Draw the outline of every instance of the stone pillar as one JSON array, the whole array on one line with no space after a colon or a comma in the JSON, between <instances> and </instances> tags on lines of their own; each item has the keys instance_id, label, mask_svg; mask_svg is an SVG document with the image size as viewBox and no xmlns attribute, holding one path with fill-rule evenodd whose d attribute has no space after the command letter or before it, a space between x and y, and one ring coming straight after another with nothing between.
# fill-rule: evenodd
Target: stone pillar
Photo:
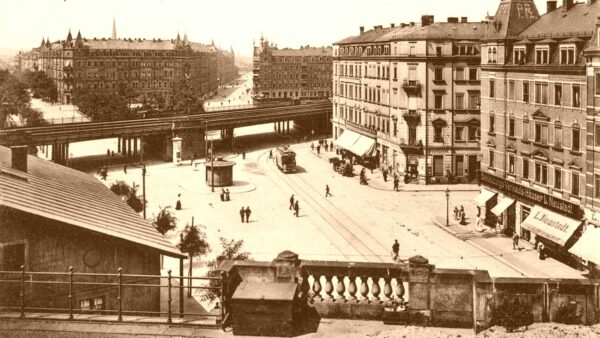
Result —
<instances>
[{"instance_id":1,"label":"stone pillar","mask_svg":"<svg viewBox=\"0 0 600 338\"><path fill-rule=\"evenodd\" d=\"M289 127L290 121L286 121L286 134L289 134Z\"/></svg>"},{"instance_id":2,"label":"stone pillar","mask_svg":"<svg viewBox=\"0 0 600 338\"><path fill-rule=\"evenodd\" d=\"M297 268L299 266L299 262L298 255L295 253L287 250L280 253L273 261L277 269L275 277L275 282L280 283L298 283L299 272Z\"/></svg>"},{"instance_id":3,"label":"stone pillar","mask_svg":"<svg viewBox=\"0 0 600 338\"><path fill-rule=\"evenodd\" d=\"M134 146L133 150L133 154L136 159L138 155L138 139L137 137L133 139Z\"/></svg>"},{"instance_id":4,"label":"stone pillar","mask_svg":"<svg viewBox=\"0 0 600 338\"><path fill-rule=\"evenodd\" d=\"M408 309L409 311L410 325L423 325L428 326L431 322L431 294L430 279L434 266L430 264L427 259L418 255L410 258L409 261L409 274L408 278L409 284L409 304Z\"/></svg>"},{"instance_id":5,"label":"stone pillar","mask_svg":"<svg viewBox=\"0 0 600 338\"><path fill-rule=\"evenodd\" d=\"M118 153L121 153L121 146L122 138L119 137L117 140L118 148Z\"/></svg>"}]
</instances>

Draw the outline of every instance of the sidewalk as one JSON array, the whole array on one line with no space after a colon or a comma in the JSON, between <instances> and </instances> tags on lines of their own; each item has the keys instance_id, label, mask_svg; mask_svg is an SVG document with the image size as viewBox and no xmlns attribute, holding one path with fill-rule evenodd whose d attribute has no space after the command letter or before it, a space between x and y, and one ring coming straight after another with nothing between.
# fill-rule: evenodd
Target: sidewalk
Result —
<instances>
[{"instance_id":1,"label":"sidewalk","mask_svg":"<svg viewBox=\"0 0 600 338\"><path fill-rule=\"evenodd\" d=\"M453 215L451 212L449 228L445 226L446 221L444 217L437 215L433 220L436 225L454 236L476 247L489 255L494 257L518 271L525 277L548 278L548 277L571 278L582 279L584 273L552 258L548 257L544 260L539 260L538 253L535 249L532 243L522 240L519 241L518 250L513 249L512 239L500 233L497 234L495 230L486 226L483 226L484 231L478 231L475 226L475 220L467 218L467 225L460 225L458 221L453 219Z\"/></svg>"}]
</instances>

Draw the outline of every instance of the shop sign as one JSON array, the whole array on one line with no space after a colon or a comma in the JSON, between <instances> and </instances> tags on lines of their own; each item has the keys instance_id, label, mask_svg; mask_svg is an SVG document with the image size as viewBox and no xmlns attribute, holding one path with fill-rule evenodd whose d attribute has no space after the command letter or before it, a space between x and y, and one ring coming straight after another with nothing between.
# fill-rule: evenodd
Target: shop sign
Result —
<instances>
[{"instance_id":1,"label":"shop sign","mask_svg":"<svg viewBox=\"0 0 600 338\"><path fill-rule=\"evenodd\" d=\"M486 186L496 189L507 195L516 199L545 207L575 219L581 219L583 216L583 212L580 206L578 205L532 189L528 188L516 183L502 179L502 178L485 172L481 172L481 183Z\"/></svg>"},{"instance_id":2,"label":"shop sign","mask_svg":"<svg viewBox=\"0 0 600 338\"><path fill-rule=\"evenodd\" d=\"M588 209L585 209L585 214L587 221L590 221L598 225L600 225L600 212L596 212Z\"/></svg>"}]
</instances>

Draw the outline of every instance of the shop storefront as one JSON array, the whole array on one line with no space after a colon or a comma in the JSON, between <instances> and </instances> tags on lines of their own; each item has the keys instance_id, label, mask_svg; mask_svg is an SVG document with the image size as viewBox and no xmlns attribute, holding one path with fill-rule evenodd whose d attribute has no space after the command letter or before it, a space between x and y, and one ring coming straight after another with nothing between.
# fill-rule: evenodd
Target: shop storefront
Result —
<instances>
[{"instance_id":1,"label":"shop storefront","mask_svg":"<svg viewBox=\"0 0 600 338\"><path fill-rule=\"evenodd\" d=\"M600 250L597 245L600 245L600 229L589 225L587 229L577 241L569 250L570 253L584 260L590 273L590 278L600 278Z\"/></svg>"},{"instance_id":2,"label":"shop storefront","mask_svg":"<svg viewBox=\"0 0 600 338\"><path fill-rule=\"evenodd\" d=\"M376 151L376 143L375 139L360 134L350 130L345 130L333 143L343 150L342 155L343 157L354 158L356 162L364 165L368 167L374 167L377 162L374 155Z\"/></svg>"},{"instance_id":3,"label":"shop storefront","mask_svg":"<svg viewBox=\"0 0 600 338\"><path fill-rule=\"evenodd\" d=\"M556 259L574 266L579 266L578 261L568 252L568 248L578 239L574 236L576 232L581 230L582 221L570 218L549 210L543 207L536 205L532 209L528 217L521 223L521 227L528 230L537 237L536 240L544 243L548 254Z\"/></svg>"},{"instance_id":4,"label":"shop storefront","mask_svg":"<svg viewBox=\"0 0 600 338\"><path fill-rule=\"evenodd\" d=\"M497 193L491 191L486 189L482 189L480 194L475 198L475 203L478 208L478 216L483 217L482 222L486 225L492 227L496 227L496 216L492 212L493 207L497 205Z\"/></svg>"},{"instance_id":5,"label":"shop storefront","mask_svg":"<svg viewBox=\"0 0 600 338\"><path fill-rule=\"evenodd\" d=\"M492 208L491 212L497 217L497 225L496 227L498 231L503 233L508 236L512 236L516 230L516 204L514 199L508 197L504 197Z\"/></svg>"}]
</instances>

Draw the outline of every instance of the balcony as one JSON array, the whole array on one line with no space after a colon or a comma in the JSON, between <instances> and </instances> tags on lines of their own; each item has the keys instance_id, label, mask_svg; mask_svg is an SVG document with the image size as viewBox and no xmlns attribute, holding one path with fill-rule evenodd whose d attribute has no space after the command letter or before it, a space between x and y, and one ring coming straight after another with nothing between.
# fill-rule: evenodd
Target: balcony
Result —
<instances>
[{"instance_id":1,"label":"balcony","mask_svg":"<svg viewBox=\"0 0 600 338\"><path fill-rule=\"evenodd\" d=\"M405 154L412 154L419 155L423 154L423 145L422 140L410 139L406 140L408 139L401 138L399 146Z\"/></svg>"},{"instance_id":2,"label":"balcony","mask_svg":"<svg viewBox=\"0 0 600 338\"><path fill-rule=\"evenodd\" d=\"M402 86L405 91L408 95L416 95L420 94L421 90L421 85L419 81L415 80L404 80Z\"/></svg>"},{"instance_id":3,"label":"balcony","mask_svg":"<svg viewBox=\"0 0 600 338\"><path fill-rule=\"evenodd\" d=\"M411 125L417 125L420 121L420 114L415 110L407 110L409 111L403 113L403 117L408 124Z\"/></svg>"},{"instance_id":4,"label":"balcony","mask_svg":"<svg viewBox=\"0 0 600 338\"><path fill-rule=\"evenodd\" d=\"M352 130L362 134L366 134L369 136L375 137L377 136L377 132L376 128L372 127L364 126L349 120L345 120L345 123L348 128Z\"/></svg>"}]
</instances>

